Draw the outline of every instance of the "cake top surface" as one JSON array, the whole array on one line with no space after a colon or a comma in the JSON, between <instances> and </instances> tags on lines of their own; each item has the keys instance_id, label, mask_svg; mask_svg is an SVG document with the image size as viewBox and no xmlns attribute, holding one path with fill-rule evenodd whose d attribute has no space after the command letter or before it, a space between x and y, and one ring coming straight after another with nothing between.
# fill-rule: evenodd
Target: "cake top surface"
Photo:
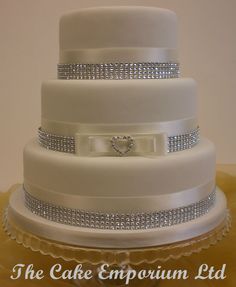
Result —
<instances>
[{"instance_id":1,"label":"cake top surface","mask_svg":"<svg viewBox=\"0 0 236 287\"><path fill-rule=\"evenodd\" d=\"M177 44L177 21L175 13L169 10L153 7L131 6L113 6L111 7L97 7L84 9L64 15L60 21L60 62L89 62L130 61L141 61L142 57L147 58L151 61L156 54L168 54L167 58L170 57L169 61L172 61L175 56Z\"/></svg>"}]
</instances>

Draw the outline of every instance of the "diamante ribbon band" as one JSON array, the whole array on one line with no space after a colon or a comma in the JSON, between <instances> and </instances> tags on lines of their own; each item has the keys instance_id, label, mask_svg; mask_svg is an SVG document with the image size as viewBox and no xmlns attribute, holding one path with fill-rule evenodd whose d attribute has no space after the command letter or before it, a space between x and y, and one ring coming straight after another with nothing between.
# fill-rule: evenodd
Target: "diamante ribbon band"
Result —
<instances>
[{"instance_id":1,"label":"diamante ribbon band","mask_svg":"<svg viewBox=\"0 0 236 287\"><path fill-rule=\"evenodd\" d=\"M196 129L192 130L187 133L173 136L168 136L164 133L151 134L119 135L90 135L78 134L74 137L57 135L51 134L39 128L38 133L40 146L51 150L70 153L76 153L79 155L123 155L151 154L162 155L167 153L180 151L192 148L199 142L199 128L197 127Z\"/></svg>"},{"instance_id":2,"label":"diamante ribbon band","mask_svg":"<svg viewBox=\"0 0 236 287\"><path fill-rule=\"evenodd\" d=\"M139 192L134 190L129 190L129 194L124 191L125 194L115 193L110 193L105 190L98 195L96 191L90 189L86 191L80 189L79 192L76 192L76 187L70 188L69 192L55 192L55 189L49 188L35 184L25 178L23 188L25 190L34 197L43 201L51 202L55 205L59 205L67 208L87 210L88 211L94 211L94 206L96 206L96 210L101 211L104 213L114 213L114 206L121 213L128 213L132 210L137 210L137 207L140 206L139 212L145 212L148 205L148 211L151 212L171 209L192 204L201 200L208 196L215 186L215 180L213 179L200 185L190 188L181 190L177 189L175 192L165 193L161 193L161 189L157 184L156 189L145 190L145 196Z\"/></svg>"},{"instance_id":3,"label":"diamante ribbon band","mask_svg":"<svg viewBox=\"0 0 236 287\"><path fill-rule=\"evenodd\" d=\"M115 63L93 64L72 63L70 64L58 64L58 79L62 79L71 80L75 79L78 80L94 80L98 79L109 80L142 79L163 79L178 78L180 73L179 70L179 64L170 62L163 63L155 62L141 62L139 63Z\"/></svg>"},{"instance_id":4,"label":"diamante ribbon band","mask_svg":"<svg viewBox=\"0 0 236 287\"><path fill-rule=\"evenodd\" d=\"M123 230L130 230L147 229L158 228L175 225L187 222L198 218L209 212L210 209L214 206L216 194L214 189L207 197L195 203L177 208L173 209L165 210L154 212L130 213L121 214L115 213L87 212L83 210L66 208L67 207L58 206L38 199L34 197L25 190L25 206L33 213L48 220L55 222L79 227L100 229Z\"/></svg>"}]
</instances>

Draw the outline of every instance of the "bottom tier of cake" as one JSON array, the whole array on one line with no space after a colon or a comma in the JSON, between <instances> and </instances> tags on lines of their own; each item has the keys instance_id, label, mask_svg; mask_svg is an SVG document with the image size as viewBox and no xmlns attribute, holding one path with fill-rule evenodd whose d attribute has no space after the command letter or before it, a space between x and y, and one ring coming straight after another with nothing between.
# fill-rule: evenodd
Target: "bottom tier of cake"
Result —
<instances>
[{"instance_id":1,"label":"bottom tier of cake","mask_svg":"<svg viewBox=\"0 0 236 287\"><path fill-rule=\"evenodd\" d=\"M70 209L84 210L88 212L121 213L153 212L186 206L202 200L212 192L215 186L215 147L208 139L201 138L200 142L193 148L160 156L106 156L82 157L67 153L57 152L43 148L36 140L30 141L26 146L24 152L24 188L30 196L39 201Z\"/></svg>"},{"instance_id":2,"label":"bottom tier of cake","mask_svg":"<svg viewBox=\"0 0 236 287\"><path fill-rule=\"evenodd\" d=\"M46 219L31 212L25 205L25 198L24 191L22 188L13 193L10 200L8 211L8 219L20 228L25 231L47 239L67 244L80 246L100 248L134 248L154 246L169 244L193 238L206 233L214 229L224 221L227 215L226 199L223 192L216 187L216 196L214 206L204 215L184 223L156 228L133 230L118 230L100 229L72 226L67 224L57 223Z\"/></svg>"}]
</instances>

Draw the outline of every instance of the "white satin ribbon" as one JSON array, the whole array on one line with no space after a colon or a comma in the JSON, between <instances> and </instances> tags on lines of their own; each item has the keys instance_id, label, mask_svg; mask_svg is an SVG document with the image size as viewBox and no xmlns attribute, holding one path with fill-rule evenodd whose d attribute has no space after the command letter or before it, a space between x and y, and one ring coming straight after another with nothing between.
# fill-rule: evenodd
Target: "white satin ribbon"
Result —
<instances>
[{"instance_id":1,"label":"white satin ribbon","mask_svg":"<svg viewBox=\"0 0 236 287\"><path fill-rule=\"evenodd\" d=\"M65 136L74 136L75 133L87 134L138 134L143 133L148 134L152 134L160 132L163 132L171 136L183 134L195 129L198 125L197 119L195 118L178 119L173 121L154 122L144 123L132 123L127 124L123 123L113 123L105 124L83 123L73 122L59 121L55 121L50 119L42 118L41 125L42 129L49 133L54 134Z\"/></svg>"},{"instance_id":2,"label":"white satin ribbon","mask_svg":"<svg viewBox=\"0 0 236 287\"><path fill-rule=\"evenodd\" d=\"M176 62L178 58L177 49L160 48L144 47L139 48L135 47L120 47L118 48L82 49L74 50L64 50L60 51L60 63L84 63L88 64L105 63L128 62Z\"/></svg>"},{"instance_id":3,"label":"white satin ribbon","mask_svg":"<svg viewBox=\"0 0 236 287\"><path fill-rule=\"evenodd\" d=\"M121 138L116 138L113 140L114 148L111 143L112 139L116 135L102 134L95 135L85 134L76 134L75 137L76 154L80 156L113 155L117 152L122 155L127 153L130 155L143 154L150 155L148 154L162 155L166 155L168 147L167 135L164 133L157 133L155 134L132 134L132 142L128 139L124 139L124 135L118 136Z\"/></svg>"},{"instance_id":4,"label":"white satin ribbon","mask_svg":"<svg viewBox=\"0 0 236 287\"><path fill-rule=\"evenodd\" d=\"M111 192L111 196L80 196L78 190L78 195L70 194L68 189L68 193L59 193L52 190L49 190L44 187L36 185L27 180L24 181L24 189L33 196L38 199L44 201L60 206L90 211L101 212L114 212L118 210L122 213L125 212L133 212L139 210L139 212L165 210L175 208L187 205L200 201L211 193L215 186L215 181L213 179L206 183L184 190L176 191L175 193L161 194L161 190L158 195L138 196L114 196ZM69 189L69 183L67 188Z\"/></svg>"}]
</instances>

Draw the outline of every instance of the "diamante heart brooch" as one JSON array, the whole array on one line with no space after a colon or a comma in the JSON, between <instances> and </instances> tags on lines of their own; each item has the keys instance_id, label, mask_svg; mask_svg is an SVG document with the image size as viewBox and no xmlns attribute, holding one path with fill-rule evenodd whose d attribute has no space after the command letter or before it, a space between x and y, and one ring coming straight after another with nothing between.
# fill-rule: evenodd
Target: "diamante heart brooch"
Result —
<instances>
[{"instance_id":1,"label":"diamante heart brooch","mask_svg":"<svg viewBox=\"0 0 236 287\"><path fill-rule=\"evenodd\" d=\"M134 148L135 144L135 143L134 139L130 136L129 136L123 135L125 136L113 136L110 141L111 141L112 148L121 156L123 156L128 153Z\"/></svg>"}]
</instances>

